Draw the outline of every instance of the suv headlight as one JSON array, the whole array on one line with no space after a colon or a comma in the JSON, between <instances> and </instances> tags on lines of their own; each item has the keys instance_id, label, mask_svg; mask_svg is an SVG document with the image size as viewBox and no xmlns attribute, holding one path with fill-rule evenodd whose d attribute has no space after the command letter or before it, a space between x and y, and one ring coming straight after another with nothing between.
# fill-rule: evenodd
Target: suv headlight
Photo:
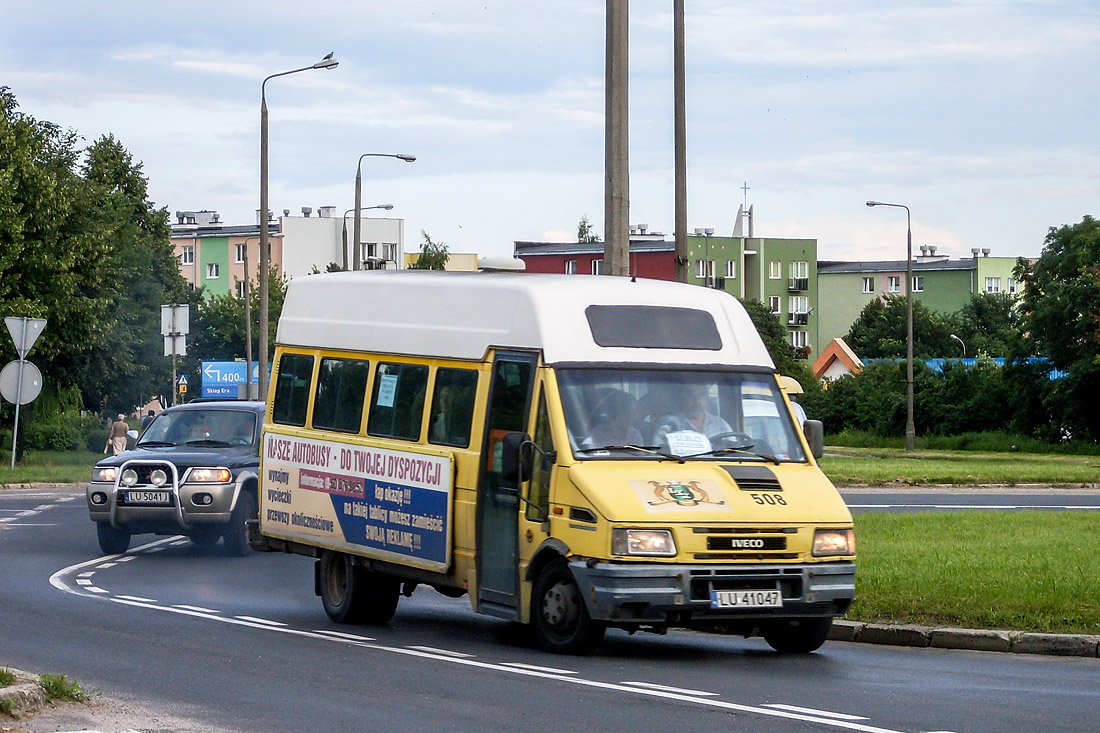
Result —
<instances>
[{"instance_id":1,"label":"suv headlight","mask_svg":"<svg viewBox=\"0 0 1100 733\"><path fill-rule=\"evenodd\" d=\"M114 483L116 478L117 470L115 467L94 467L92 471L92 476L91 481L93 482Z\"/></svg>"},{"instance_id":2,"label":"suv headlight","mask_svg":"<svg viewBox=\"0 0 1100 733\"><path fill-rule=\"evenodd\" d=\"M675 556L677 552L671 531L666 529L657 530L651 529L614 529L612 533L612 552L616 555L643 556Z\"/></svg>"},{"instance_id":3,"label":"suv headlight","mask_svg":"<svg viewBox=\"0 0 1100 733\"><path fill-rule=\"evenodd\" d=\"M228 468L193 468L188 476L187 482L192 483L229 483L232 479L232 474Z\"/></svg>"},{"instance_id":4,"label":"suv headlight","mask_svg":"<svg viewBox=\"0 0 1100 733\"><path fill-rule=\"evenodd\" d=\"M855 544L854 533L852 529L842 530L826 529L815 531L812 554L816 557L841 556L855 555Z\"/></svg>"}]
</instances>

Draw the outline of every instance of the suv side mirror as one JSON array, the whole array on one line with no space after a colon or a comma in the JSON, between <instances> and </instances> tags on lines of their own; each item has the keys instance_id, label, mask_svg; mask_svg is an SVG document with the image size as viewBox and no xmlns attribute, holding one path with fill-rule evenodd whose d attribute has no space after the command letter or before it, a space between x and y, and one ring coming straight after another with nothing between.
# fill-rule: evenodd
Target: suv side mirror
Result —
<instances>
[{"instance_id":1,"label":"suv side mirror","mask_svg":"<svg viewBox=\"0 0 1100 733\"><path fill-rule=\"evenodd\" d=\"M523 483L529 479L532 471L533 463L533 451L523 451L524 446L530 444L530 436L522 432L507 432L502 439L502 476L505 480Z\"/></svg>"},{"instance_id":2,"label":"suv side mirror","mask_svg":"<svg viewBox=\"0 0 1100 733\"><path fill-rule=\"evenodd\" d=\"M812 454L816 460L822 457L824 450L824 430L822 421L818 420L808 419L803 423L803 430Z\"/></svg>"}]
</instances>

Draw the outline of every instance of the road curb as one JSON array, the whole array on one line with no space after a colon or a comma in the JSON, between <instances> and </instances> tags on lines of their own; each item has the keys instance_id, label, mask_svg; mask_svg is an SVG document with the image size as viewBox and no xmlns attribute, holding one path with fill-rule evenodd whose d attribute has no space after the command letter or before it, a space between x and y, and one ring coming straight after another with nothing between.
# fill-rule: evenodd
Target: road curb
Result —
<instances>
[{"instance_id":1,"label":"road curb","mask_svg":"<svg viewBox=\"0 0 1100 733\"><path fill-rule=\"evenodd\" d=\"M829 636L830 640L901 646L1030 654L1100 658L1100 636L1093 635L1052 634L990 630L979 630L913 625L899 625L877 624L843 620L835 620Z\"/></svg>"},{"instance_id":2,"label":"road curb","mask_svg":"<svg viewBox=\"0 0 1100 733\"><path fill-rule=\"evenodd\" d=\"M6 706L10 705L9 714L14 718L37 711L47 703L46 695L40 684L40 678L36 675L12 668L2 667L15 675L15 683L11 685L0 689L0 702Z\"/></svg>"}]
</instances>

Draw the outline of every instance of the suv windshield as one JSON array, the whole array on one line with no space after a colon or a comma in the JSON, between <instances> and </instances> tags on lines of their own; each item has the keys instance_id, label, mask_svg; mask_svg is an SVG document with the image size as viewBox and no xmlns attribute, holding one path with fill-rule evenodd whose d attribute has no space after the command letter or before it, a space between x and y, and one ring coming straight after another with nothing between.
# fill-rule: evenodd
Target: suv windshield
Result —
<instances>
[{"instance_id":1,"label":"suv windshield","mask_svg":"<svg viewBox=\"0 0 1100 733\"><path fill-rule=\"evenodd\" d=\"M257 422L257 415L251 411L218 409L196 409L192 410L167 411L158 416L141 436L137 445L163 444L180 445L187 444L220 445L251 445L254 440Z\"/></svg>"},{"instance_id":2,"label":"suv windshield","mask_svg":"<svg viewBox=\"0 0 1100 733\"><path fill-rule=\"evenodd\" d=\"M572 450L578 459L617 457L689 457L746 460L805 462L806 457L773 375L730 371L684 371L672 369L594 369L564 368L556 372Z\"/></svg>"}]
</instances>

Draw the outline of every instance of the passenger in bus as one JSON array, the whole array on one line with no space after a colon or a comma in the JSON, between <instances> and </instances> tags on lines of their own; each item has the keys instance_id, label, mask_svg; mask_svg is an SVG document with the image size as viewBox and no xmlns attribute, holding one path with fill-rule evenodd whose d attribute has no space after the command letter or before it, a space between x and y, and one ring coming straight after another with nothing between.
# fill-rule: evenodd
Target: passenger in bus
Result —
<instances>
[{"instance_id":1,"label":"passenger in bus","mask_svg":"<svg viewBox=\"0 0 1100 733\"><path fill-rule=\"evenodd\" d=\"M590 434L581 443L581 448L588 449L624 445L642 446L642 434L633 425L636 418L637 404L632 396L619 390L612 390L600 400L593 411Z\"/></svg>"},{"instance_id":2,"label":"passenger in bus","mask_svg":"<svg viewBox=\"0 0 1100 733\"><path fill-rule=\"evenodd\" d=\"M724 433L732 432L730 425L720 416L709 411L709 387L705 384L688 384L682 394L682 406L680 412L663 417L659 422L656 437L658 441L669 433L688 430L702 433L709 438Z\"/></svg>"}]
</instances>

